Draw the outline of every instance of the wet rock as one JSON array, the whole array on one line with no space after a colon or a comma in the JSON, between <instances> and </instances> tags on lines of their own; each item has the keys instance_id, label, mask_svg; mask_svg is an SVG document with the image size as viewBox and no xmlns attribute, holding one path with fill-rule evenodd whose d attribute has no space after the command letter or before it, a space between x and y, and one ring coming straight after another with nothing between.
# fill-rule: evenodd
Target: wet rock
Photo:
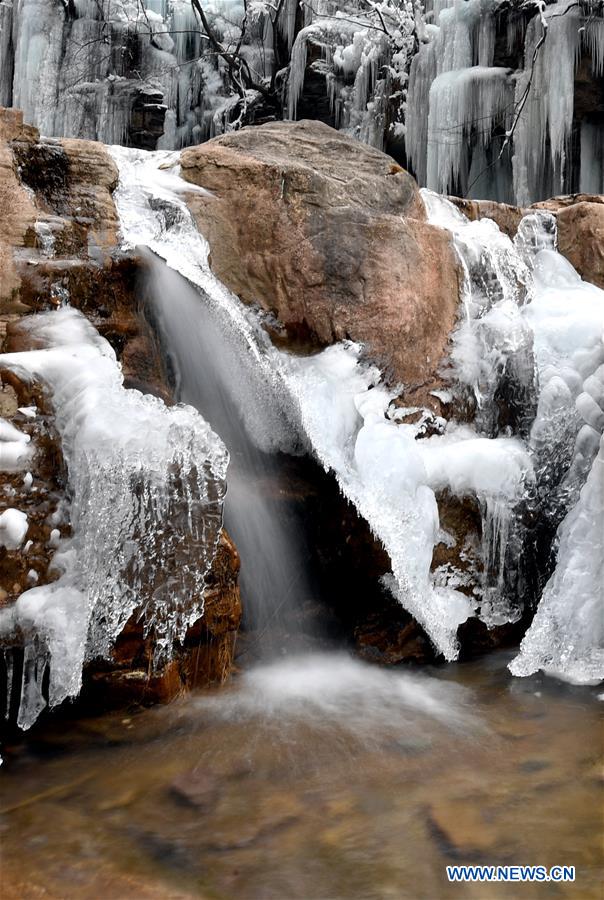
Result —
<instances>
[{"instance_id":1,"label":"wet rock","mask_svg":"<svg viewBox=\"0 0 604 900\"><path fill-rule=\"evenodd\" d=\"M521 220L526 214L527 210L523 208L490 200L474 200L451 196L447 198L465 215L472 221L488 218L493 220L497 224L501 231L511 238L515 236Z\"/></svg>"},{"instance_id":2,"label":"wet rock","mask_svg":"<svg viewBox=\"0 0 604 900\"><path fill-rule=\"evenodd\" d=\"M178 775L171 783L170 790L173 797L178 801L201 811L206 811L212 808L218 800L220 793L219 780L209 772L196 769Z\"/></svg>"},{"instance_id":3,"label":"wet rock","mask_svg":"<svg viewBox=\"0 0 604 900\"><path fill-rule=\"evenodd\" d=\"M431 831L444 853L451 858L467 861L481 858L486 854L499 850L499 831L492 822L489 807L481 800L464 797L458 800L441 799L431 804L427 812L427 821Z\"/></svg>"},{"instance_id":4,"label":"wet rock","mask_svg":"<svg viewBox=\"0 0 604 900\"><path fill-rule=\"evenodd\" d=\"M291 338L304 338L321 345L348 338L366 343L369 352L396 381L404 381L410 394L435 381L458 310L458 268L448 233L428 224L418 189L412 177L389 157L318 122L273 123L223 136L182 153L182 176L212 192L213 198L192 196L188 199L200 229L210 244L212 268L216 275L246 302L255 303L275 314Z\"/></svg>"},{"instance_id":5,"label":"wet rock","mask_svg":"<svg viewBox=\"0 0 604 900\"><path fill-rule=\"evenodd\" d=\"M560 209L556 215L558 227L558 249L568 259L584 280L591 282L604 289L604 197L580 201Z\"/></svg>"}]
</instances>

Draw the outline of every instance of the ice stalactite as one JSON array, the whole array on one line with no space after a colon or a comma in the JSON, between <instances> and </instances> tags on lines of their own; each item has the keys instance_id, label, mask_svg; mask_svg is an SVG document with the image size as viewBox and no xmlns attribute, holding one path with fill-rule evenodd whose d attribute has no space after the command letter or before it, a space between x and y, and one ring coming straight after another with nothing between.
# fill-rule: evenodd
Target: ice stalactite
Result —
<instances>
[{"instance_id":1,"label":"ice stalactite","mask_svg":"<svg viewBox=\"0 0 604 900\"><path fill-rule=\"evenodd\" d=\"M61 542L51 564L60 577L52 583L33 588L20 595L14 606L3 610L0 625L4 638L18 632L23 636L26 654L19 717L20 727L30 727L44 704L39 685L45 664L39 654L48 655L49 677L48 702L52 706L79 693L84 661L109 654L113 643L135 609L139 609L146 633L153 633L156 666L169 657L173 644L183 638L188 626L202 615L205 578L212 563L222 522L222 505L228 456L220 439L190 406L165 407L159 399L123 388L121 372L112 349L79 312L67 307L27 319L29 332L39 349L0 356L0 364L24 377L38 377L49 390L68 471L72 537Z\"/></svg>"},{"instance_id":2,"label":"ice stalactite","mask_svg":"<svg viewBox=\"0 0 604 900\"><path fill-rule=\"evenodd\" d=\"M528 19L521 11L507 10L500 0L459 0L451 4L433 6L434 23L426 28L427 39L411 62L405 124L407 157L420 184L434 190L529 205L539 199L579 189L596 192L604 190L604 164L602 154L602 124L596 110L575 121L575 76L579 63L584 59L593 79L601 78L604 70L604 18L596 8L592 13L571 0L559 0ZM523 66L514 71L496 64L496 36L502 15L507 16L507 50L497 52L508 64L515 63L520 49ZM499 153L509 132L511 145L500 160ZM573 127L581 138L571 147Z\"/></svg>"},{"instance_id":3,"label":"ice stalactite","mask_svg":"<svg viewBox=\"0 0 604 900\"><path fill-rule=\"evenodd\" d=\"M472 160L468 150L476 145L482 159L491 146L495 125L504 130L511 111L513 88L507 69L493 68L495 25L494 16L501 0L459 0L438 13L438 25L429 32L430 40L421 46L410 67L406 122L406 148L408 157L420 184L436 191L450 191L454 187L463 193L467 187Z\"/></svg>"},{"instance_id":4,"label":"ice stalactite","mask_svg":"<svg viewBox=\"0 0 604 900\"><path fill-rule=\"evenodd\" d=\"M465 194L468 186L488 164L487 155L492 142L495 126L507 130L511 123L513 103L513 87L509 77L509 69L476 66L444 73L435 78L430 88L427 134L426 183L429 188L442 193ZM468 160L468 149L471 145L473 154Z\"/></svg>"},{"instance_id":5,"label":"ice stalactite","mask_svg":"<svg viewBox=\"0 0 604 900\"><path fill-rule=\"evenodd\" d=\"M226 65L217 53L209 52L201 24L189 0L172 0L159 4L120 0L78 1L65 5L51 0L4 0L0 5L0 103L23 108L25 121L35 125L47 136L69 136L154 148L159 140L164 148L180 147L208 139L215 127L214 113L230 101L231 88L226 75ZM259 81L273 73L272 50L264 44L269 39L270 17L257 7L249 12L241 53ZM203 5L217 39L232 47L239 40L245 11L242 3L214 1Z\"/></svg>"},{"instance_id":6,"label":"ice stalactite","mask_svg":"<svg viewBox=\"0 0 604 900\"><path fill-rule=\"evenodd\" d=\"M519 104L525 91L529 90L529 98L519 119L514 136L514 155L513 162L515 197L518 205L528 205L542 198L567 192L571 187L569 176L571 165L571 134L574 110L575 71L582 54L587 52L591 58L591 71L595 77L604 75L604 18L584 16L579 5L569 0L560 1L546 8L542 17L536 16L530 21L526 35L524 68L516 82L516 103ZM602 129L584 122L582 126L581 155L581 179L589 179L598 190L602 189L604 169L600 168L598 179L595 160L602 160L601 146L597 142Z\"/></svg>"}]
</instances>

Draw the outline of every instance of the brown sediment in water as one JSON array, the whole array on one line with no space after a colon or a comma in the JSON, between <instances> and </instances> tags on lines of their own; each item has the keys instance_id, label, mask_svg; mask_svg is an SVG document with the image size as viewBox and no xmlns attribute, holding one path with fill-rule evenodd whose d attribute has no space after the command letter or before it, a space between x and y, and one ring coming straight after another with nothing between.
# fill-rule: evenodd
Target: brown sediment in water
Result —
<instances>
[{"instance_id":1,"label":"brown sediment in water","mask_svg":"<svg viewBox=\"0 0 604 900\"><path fill-rule=\"evenodd\" d=\"M517 885L451 885L445 879L446 864L575 865L576 883L557 886L555 895L538 884L522 884L522 896L600 898L603 863L601 848L602 739L599 705L592 692L543 679L517 680L506 673L504 656L433 670L429 683L460 717L451 725L422 709L402 708L400 722L385 694L375 696L375 715L382 715L381 726L364 725L349 698L350 712L330 714L310 700L305 714L294 714L296 698L275 709L246 706L246 677L227 690L199 693L164 708L73 722L69 729L49 728L13 750L6 764L2 815L3 897L136 898L362 898L519 897ZM383 672L385 692L408 673ZM312 681L314 663L305 660L300 673Z\"/></svg>"}]
</instances>

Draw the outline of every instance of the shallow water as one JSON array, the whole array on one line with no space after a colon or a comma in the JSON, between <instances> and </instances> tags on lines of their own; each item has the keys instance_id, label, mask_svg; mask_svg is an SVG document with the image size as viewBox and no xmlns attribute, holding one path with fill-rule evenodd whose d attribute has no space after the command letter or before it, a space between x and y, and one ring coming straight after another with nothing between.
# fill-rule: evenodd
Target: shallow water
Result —
<instances>
[{"instance_id":1,"label":"shallow water","mask_svg":"<svg viewBox=\"0 0 604 900\"><path fill-rule=\"evenodd\" d=\"M574 688L545 678L513 679L506 670L507 655L420 672L374 668L338 654L315 654L281 661L243 673L226 689L191 695L163 708L51 725L10 752L4 771L0 823L3 852L2 897L123 898L168 897L241 898L432 898L601 897L603 785L601 707L595 690ZM453 885L446 882L445 864L460 863L575 865L578 881L568 885Z\"/></svg>"}]
</instances>

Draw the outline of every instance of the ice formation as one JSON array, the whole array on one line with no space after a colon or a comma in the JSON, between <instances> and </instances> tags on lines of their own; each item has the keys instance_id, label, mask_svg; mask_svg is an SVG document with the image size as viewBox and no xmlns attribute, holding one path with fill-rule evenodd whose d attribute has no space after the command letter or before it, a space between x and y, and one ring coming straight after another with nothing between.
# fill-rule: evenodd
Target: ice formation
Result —
<instances>
[{"instance_id":1,"label":"ice formation","mask_svg":"<svg viewBox=\"0 0 604 900\"><path fill-rule=\"evenodd\" d=\"M506 437L490 439L479 435L471 428L452 425L443 434L416 441L417 426L396 424L390 402L397 392L388 392L380 384L379 371L360 364L358 345L338 345L310 358L287 358L288 382L297 399L301 413L302 424L316 455L326 468L334 472L342 490L367 521L390 555L393 576L387 582L404 607L420 622L446 659L456 658L458 649L456 634L458 626L478 611L475 603L453 587L434 584L430 571L434 546L439 538L439 522L435 491L447 488L457 495L472 494L489 507L498 502L510 507L521 498L526 480L532 478L532 465L522 442Z\"/></svg>"},{"instance_id":2,"label":"ice formation","mask_svg":"<svg viewBox=\"0 0 604 900\"><path fill-rule=\"evenodd\" d=\"M328 96L335 126L368 143L381 149L386 138L389 98L406 78L406 69L414 47L414 16L411 4L391 5L387 3L371 4L370 9L363 10L355 3L324 3L315 11L306 6L306 25L297 35L292 48L288 81L288 117L296 119L298 105L304 86L309 54L322 57L310 63L311 69L325 81L325 91Z\"/></svg>"},{"instance_id":3,"label":"ice formation","mask_svg":"<svg viewBox=\"0 0 604 900\"><path fill-rule=\"evenodd\" d=\"M216 111L230 99L230 87L226 82L226 64L213 53L208 53L201 24L188 0L170 0L158 4L149 0L79 0L65 4L50 0L5 0L0 6L0 104L22 108L26 121L36 125L47 136L74 136L116 143L155 146L166 116L162 147L179 147L205 139L213 132ZM203 6L217 38L230 47L238 40L245 11L243 3L216 0ZM243 55L260 80L271 71L263 47L267 16L256 15L257 21L247 30Z\"/></svg>"},{"instance_id":4,"label":"ice formation","mask_svg":"<svg viewBox=\"0 0 604 900\"><path fill-rule=\"evenodd\" d=\"M604 191L604 129L598 118L583 117L580 122L581 144L573 153L581 159L578 172L574 171L570 137L574 121L575 70L585 57L595 78L604 72L604 19L598 8L586 9L571 0L558 0L527 16L528 8L509 9L499 0L457 0L434 8L435 25L431 27L410 68L406 123L406 146L408 158L420 183L436 191L494 199L526 205L540 199L573 190ZM503 12L507 21L507 50L503 57L508 66L498 66L495 61L495 40ZM499 158L505 139L512 130L509 151ZM521 65L514 71L519 47L523 57Z\"/></svg>"},{"instance_id":5,"label":"ice formation","mask_svg":"<svg viewBox=\"0 0 604 900\"><path fill-rule=\"evenodd\" d=\"M20 376L40 378L48 387L68 469L72 537L60 542L51 563L61 577L52 583L29 589L1 614L0 627L5 637L18 629L25 639L25 657L18 723L25 729L31 725L44 705L41 680L49 667L48 701L51 706L79 693L84 660L109 654L113 641L137 608L147 633L153 633L157 665L169 655L174 642L182 639L189 624L201 615L206 574L212 563L220 531L228 454L220 440L193 408L181 405L168 408L157 398L123 388L121 372L112 349L79 312L67 307L25 320L40 349L0 356L0 364L18 372Z\"/></svg>"},{"instance_id":6,"label":"ice formation","mask_svg":"<svg viewBox=\"0 0 604 900\"><path fill-rule=\"evenodd\" d=\"M604 291L583 281L567 260L555 251L555 218L546 212L534 212L523 218L513 243L488 220L470 223L448 200L423 191L431 222L450 229L465 272L464 313L453 337L453 372L456 382L472 389L480 403L488 395L491 409L499 378L512 372L518 387L510 393L520 399L517 427L523 431L535 478L534 502L541 518L556 527L564 518L558 533L558 563L545 591L535 621L525 639L520 660L512 665L515 674L527 674L541 667L573 680L585 681L604 676L601 623L604 613L601 573L602 512L601 507L601 460L594 463L604 425ZM497 424L479 415L477 421L490 430ZM570 589L571 580L580 578L581 590Z\"/></svg>"},{"instance_id":7,"label":"ice formation","mask_svg":"<svg viewBox=\"0 0 604 900\"><path fill-rule=\"evenodd\" d=\"M22 432L4 419L0 417L0 471L19 471L26 467L32 455L31 439L29 435Z\"/></svg>"}]
</instances>

